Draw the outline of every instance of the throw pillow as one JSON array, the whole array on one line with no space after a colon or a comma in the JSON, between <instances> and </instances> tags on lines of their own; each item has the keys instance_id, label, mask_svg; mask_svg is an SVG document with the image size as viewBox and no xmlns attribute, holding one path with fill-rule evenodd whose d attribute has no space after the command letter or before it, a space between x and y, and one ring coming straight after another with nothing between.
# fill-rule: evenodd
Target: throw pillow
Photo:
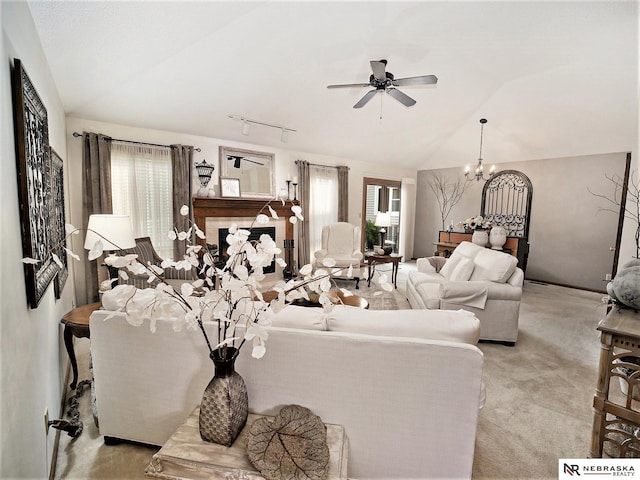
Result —
<instances>
[{"instance_id":1,"label":"throw pillow","mask_svg":"<svg viewBox=\"0 0 640 480\"><path fill-rule=\"evenodd\" d=\"M462 258L466 258L464 256L458 255L453 254L452 256L448 258L441 269L439 273L449 281L451 275Z\"/></svg>"},{"instance_id":2,"label":"throw pillow","mask_svg":"<svg viewBox=\"0 0 640 480\"><path fill-rule=\"evenodd\" d=\"M462 258L455 267L448 280L453 281L468 281L470 278L474 269L474 263L472 259L468 258Z\"/></svg>"},{"instance_id":3,"label":"throw pillow","mask_svg":"<svg viewBox=\"0 0 640 480\"><path fill-rule=\"evenodd\" d=\"M471 281L491 281L499 283L504 283L508 280L515 270L517 266L517 258L504 252L500 252L489 249L483 249L483 251L479 252L474 259L475 266L472 274L470 278Z\"/></svg>"}]
</instances>

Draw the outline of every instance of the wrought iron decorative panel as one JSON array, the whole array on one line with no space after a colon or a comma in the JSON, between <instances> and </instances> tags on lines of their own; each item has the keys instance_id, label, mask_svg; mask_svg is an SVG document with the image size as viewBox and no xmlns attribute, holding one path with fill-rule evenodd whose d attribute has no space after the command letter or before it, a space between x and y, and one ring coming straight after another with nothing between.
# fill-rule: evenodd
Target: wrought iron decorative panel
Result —
<instances>
[{"instance_id":1,"label":"wrought iron decorative panel","mask_svg":"<svg viewBox=\"0 0 640 480\"><path fill-rule=\"evenodd\" d=\"M524 173L514 170L505 170L496 173L484 184L482 195L481 215L495 225L499 225L506 229L509 236L528 238L532 197L532 183Z\"/></svg>"},{"instance_id":2,"label":"wrought iron decorative panel","mask_svg":"<svg viewBox=\"0 0 640 480\"><path fill-rule=\"evenodd\" d=\"M64 189L64 166L62 158L51 148L51 188L52 210L52 228L54 236L54 251L63 265L60 269L55 278L54 285L55 298L59 300L69 274L67 253L65 249L66 245Z\"/></svg>"},{"instance_id":3,"label":"wrought iron decorative panel","mask_svg":"<svg viewBox=\"0 0 640 480\"><path fill-rule=\"evenodd\" d=\"M51 170L47 112L19 59L14 59L14 66L12 74L12 87L19 198L24 256L40 260L37 264L25 264L25 275L27 298L30 308L36 308L49 285L56 275L58 267L50 256L54 243L51 214Z\"/></svg>"}]
</instances>

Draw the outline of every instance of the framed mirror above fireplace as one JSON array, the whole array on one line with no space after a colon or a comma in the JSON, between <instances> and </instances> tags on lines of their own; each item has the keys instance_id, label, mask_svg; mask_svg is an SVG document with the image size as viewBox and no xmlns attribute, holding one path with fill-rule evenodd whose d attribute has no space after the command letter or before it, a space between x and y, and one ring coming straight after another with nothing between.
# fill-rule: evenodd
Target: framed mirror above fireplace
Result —
<instances>
[{"instance_id":1,"label":"framed mirror above fireplace","mask_svg":"<svg viewBox=\"0 0 640 480\"><path fill-rule=\"evenodd\" d=\"M275 194L274 154L221 146L219 149L221 177L234 178L239 179L240 187L240 194L242 198L273 198Z\"/></svg>"}]
</instances>

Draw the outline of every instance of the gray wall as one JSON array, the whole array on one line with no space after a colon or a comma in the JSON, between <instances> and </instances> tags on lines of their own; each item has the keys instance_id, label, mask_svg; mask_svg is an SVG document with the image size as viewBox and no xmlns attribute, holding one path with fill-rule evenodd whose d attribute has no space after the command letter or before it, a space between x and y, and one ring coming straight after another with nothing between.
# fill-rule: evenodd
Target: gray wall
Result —
<instances>
[{"instance_id":1,"label":"gray wall","mask_svg":"<svg viewBox=\"0 0 640 480\"><path fill-rule=\"evenodd\" d=\"M533 186L532 210L529 242L530 250L526 278L598 291L605 291L605 274L610 273L613 261L613 254L608 248L615 245L617 226L617 214L597 210L607 207L607 202L588 193L587 187L596 192L611 195L613 191L605 176L614 174L623 175L626 153L609 154L504 163L495 165L497 171L511 169L523 172L530 178ZM417 180L416 223L414 252L416 257L432 256L441 224L437 203L428 183L432 173L436 171L443 173L452 181L458 176L462 176L462 168L449 168L438 170L419 171ZM483 182L474 181L446 221L448 225L480 213L481 197Z\"/></svg>"}]
</instances>

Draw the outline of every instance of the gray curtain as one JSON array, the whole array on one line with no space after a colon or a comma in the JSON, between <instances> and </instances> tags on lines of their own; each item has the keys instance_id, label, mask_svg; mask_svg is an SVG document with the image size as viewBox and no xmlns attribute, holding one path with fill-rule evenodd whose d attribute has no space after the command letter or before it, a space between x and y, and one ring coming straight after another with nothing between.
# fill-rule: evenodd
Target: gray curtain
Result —
<instances>
[{"instance_id":1,"label":"gray curtain","mask_svg":"<svg viewBox=\"0 0 640 480\"><path fill-rule=\"evenodd\" d=\"M82 220L85 231L88 225L88 219L91 214L112 214L111 169L111 138L99 134L83 132L83 145L82 162L84 175L83 188L83 199ZM99 301L98 287L100 282L108 278L107 270L99 266L102 264L102 257L90 262L84 254L87 304Z\"/></svg>"},{"instance_id":2,"label":"gray curtain","mask_svg":"<svg viewBox=\"0 0 640 480\"><path fill-rule=\"evenodd\" d=\"M193 218L191 202L192 193L191 182L191 167L193 160L193 156L194 146L177 145L171 145L172 172L173 178L173 212L174 224L178 231L187 231L189 227L189 218L181 216L179 212L182 205L187 205L190 209L190 218ZM174 260L182 259L186 252L186 242L182 241L174 241ZM199 225L204 230L205 226Z\"/></svg>"},{"instance_id":3,"label":"gray curtain","mask_svg":"<svg viewBox=\"0 0 640 480\"><path fill-rule=\"evenodd\" d=\"M296 160L298 171L299 193L298 198L303 211L302 213L305 221L298 223L298 268L310 263L310 259L309 218L310 181L309 162L302 160Z\"/></svg>"},{"instance_id":4,"label":"gray curtain","mask_svg":"<svg viewBox=\"0 0 640 480\"><path fill-rule=\"evenodd\" d=\"M348 215L349 199L348 195L349 187L348 181L349 167L345 166L337 166L338 174L338 222L348 222Z\"/></svg>"}]
</instances>

